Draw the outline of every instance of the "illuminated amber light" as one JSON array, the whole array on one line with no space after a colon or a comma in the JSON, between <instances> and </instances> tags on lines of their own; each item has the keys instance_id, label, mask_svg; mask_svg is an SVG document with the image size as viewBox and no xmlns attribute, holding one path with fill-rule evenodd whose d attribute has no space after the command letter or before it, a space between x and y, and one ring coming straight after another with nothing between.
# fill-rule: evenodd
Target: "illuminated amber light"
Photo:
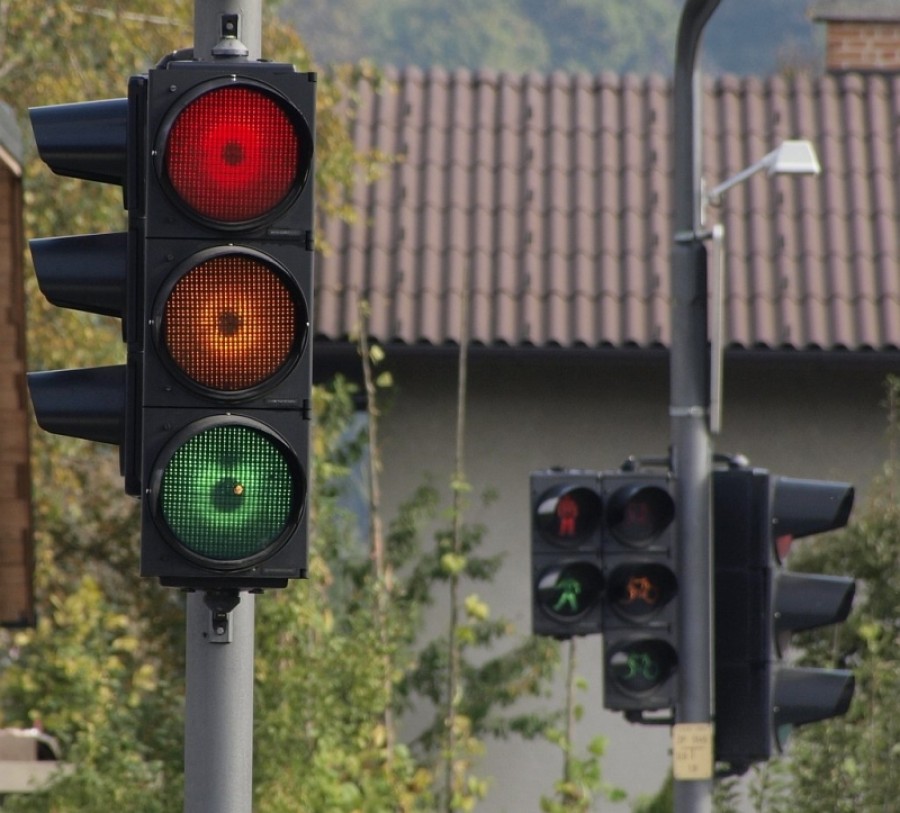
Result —
<instances>
[{"instance_id":1,"label":"illuminated amber light","mask_svg":"<svg viewBox=\"0 0 900 813\"><path fill-rule=\"evenodd\" d=\"M214 257L194 267L176 283L166 302L163 321L163 340L170 357L189 379L202 387L224 392L238 392L262 385L278 373L289 359L298 339L298 315L295 300L283 277L267 264L254 256L239 254L226 254Z\"/></svg>"}]
</instances>

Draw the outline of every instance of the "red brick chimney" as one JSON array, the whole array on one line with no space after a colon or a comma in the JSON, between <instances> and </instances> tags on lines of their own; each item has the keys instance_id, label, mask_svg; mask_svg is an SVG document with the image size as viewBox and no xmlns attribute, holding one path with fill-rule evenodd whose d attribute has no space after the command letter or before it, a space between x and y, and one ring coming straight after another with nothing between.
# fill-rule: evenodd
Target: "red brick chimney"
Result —
<instances>
[{"instance_id":1,"label":"red brick chimney","mask_svg":"<svg viewBox=\"0 0 900 813\"><path fill-rule=\"evenodd\" d=\"M900 2L896 0L814 0L809 9L809 18L815 22L824 22L826 26L826 68L831 71L900 72Z\"/></svg>"}]
</instances>

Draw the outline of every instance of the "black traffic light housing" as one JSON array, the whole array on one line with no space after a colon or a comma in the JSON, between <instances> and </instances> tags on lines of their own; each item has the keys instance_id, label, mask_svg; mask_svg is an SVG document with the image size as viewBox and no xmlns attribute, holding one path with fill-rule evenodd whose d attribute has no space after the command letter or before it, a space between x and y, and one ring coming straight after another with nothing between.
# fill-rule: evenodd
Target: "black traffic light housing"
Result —
<instances>
[{"instance_id":1,"label":"black traffic light housing","mask_svg":"<svg viewBox=\"0 0 900 813\"><path fill-rule=\"evenodd\" d=\"M715 637L716 759L739 773L755 762L765 761L784 747L791 727L845 714L853 695L854 679L850 670L795 667L784 662L792 632L811 629L845 620L851 608L855 582L851 578L789 572L781 567L792 539L843 527L849 519L854 493L851 484L773 476L766 470L737 466L714 472Z\"/></svg>"},{"instance_id":2,"label":"black traffic light housing","mask_svg":"<svg viewBox=\"0 0 900 813\"><path fill-rule=\"evenodd\" d=\"M123 203L128 212L128 230L123 232L31 239L30 244L38 283L47 300L58 306L121 318L127 350L127 363L110 367L31 372L27 378L38 424L49 432L118 445L126 493L140 495L139 395L141 358L138 293L141 285L142 204L142 174L144 86L139 78L131 78L127 98L72 103L31 108L30 115L40 157L56 174L123 186Z\"/></svg>"},{"instance_id":3,"label":"black traffic light housing","mask_svg":"<svg viewBox=\"0 0 900 813\"><path fill-rule=\"evenodd\" d=\"M604 510L602 555L605 590L602 613L604 645L604 707L623 712L634 722L645 721L644 713L674 708L676 701L678 662L678 590L674 482L669 471L647 471L605 472L602 479Z\"/></svg>"},{"instance_id":4,"label":"black traffic light housing","mask_svg":"<svg viewBox=\"0 0 900 813\"><path fill-rule=\"evenodd\" d=\"M602 505L600 478L595 471L550 469L531 473L530 481L531 531L532 633L561 639L600 633L603 584L601 559Z\"/></svg>"},{"instance_id":5,"label":"black traffic light housing","mask_svg":"<svg viewBox=\"0 0 900 813\"><path fill-rule=\"evenodd\" d=\"M167 585L213 589L249 589L285 586L288 579L305 577L307 558L307 517L311 389L315 76L278 63L173 62L149 72L147 80L146 139L146 225L144 241L142 435L143 508L141 572Z\"/></svg>"}]
</instances>

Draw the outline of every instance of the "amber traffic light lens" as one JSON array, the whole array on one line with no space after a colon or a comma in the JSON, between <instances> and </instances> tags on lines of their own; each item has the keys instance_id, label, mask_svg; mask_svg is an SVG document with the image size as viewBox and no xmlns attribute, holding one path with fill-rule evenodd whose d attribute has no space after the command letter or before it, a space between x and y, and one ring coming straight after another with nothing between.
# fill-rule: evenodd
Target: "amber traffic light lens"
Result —
<instances>
[{"instance_id":1,"label":"amber traffic light lens","mask_svg":"<svg viewBox=\"0 0 900 813\"><path fill-rule=\"evenodd\" d=\"M165 143L165 173L178 198L202 217L225 224L244 223L267 215L305 182L303 166L308 166L309 157L300 152L311 147L301 138L295 121L275 97L255 87L237 86L217 88L200 96L182 110L173 123Z\"/></svg>"},{"instance_id":2,"label":"amber traffic light lens","mask_svg":"<svg viewBox=\"0 0 900 813\"><path fill-rule=\"evenodd\" d=\"M171 359L190 382L202 388L225 393L236 393L262 386L289 366L306 337L306 309L285 278L266 262L251 254L229 253L213 257L193 267L177 281L166 300L163 317L163 343Z\"/></svg>"},{"instance_id":3,"label":"amber traffic light lens","mask_svg":"<svg viewBox=\"0 0 900 813\"><path fill-rule=\"evenodd\" d=\"M659 613L677 594L677 583L674 573L667 567L654 563L623 564L610 573L608 588L608 598L610 605L625 619L634 622L642 622Z\"/></svg>"}]
</instances>

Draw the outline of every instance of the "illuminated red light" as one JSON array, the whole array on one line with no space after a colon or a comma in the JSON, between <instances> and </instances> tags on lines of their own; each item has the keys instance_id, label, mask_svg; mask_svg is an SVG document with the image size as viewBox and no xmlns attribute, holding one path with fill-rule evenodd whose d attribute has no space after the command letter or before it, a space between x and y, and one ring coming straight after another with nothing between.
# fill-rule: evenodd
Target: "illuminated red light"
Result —
<instances>
[{"instance_id":1,"label":"illuminated red light","mask_svg":"<svg viewBox=\"0 0 900 813\"><path fill-rule=\"evenodd\" d=\"M176 194L200 216L222 223L237 224L255 220L274 210L300 183L301 146L294 121L274 97L256 88L244 86L229 87L209 91L192 102L175 119L165 144L165 172Z\"/></svg>"}]
</instances>

